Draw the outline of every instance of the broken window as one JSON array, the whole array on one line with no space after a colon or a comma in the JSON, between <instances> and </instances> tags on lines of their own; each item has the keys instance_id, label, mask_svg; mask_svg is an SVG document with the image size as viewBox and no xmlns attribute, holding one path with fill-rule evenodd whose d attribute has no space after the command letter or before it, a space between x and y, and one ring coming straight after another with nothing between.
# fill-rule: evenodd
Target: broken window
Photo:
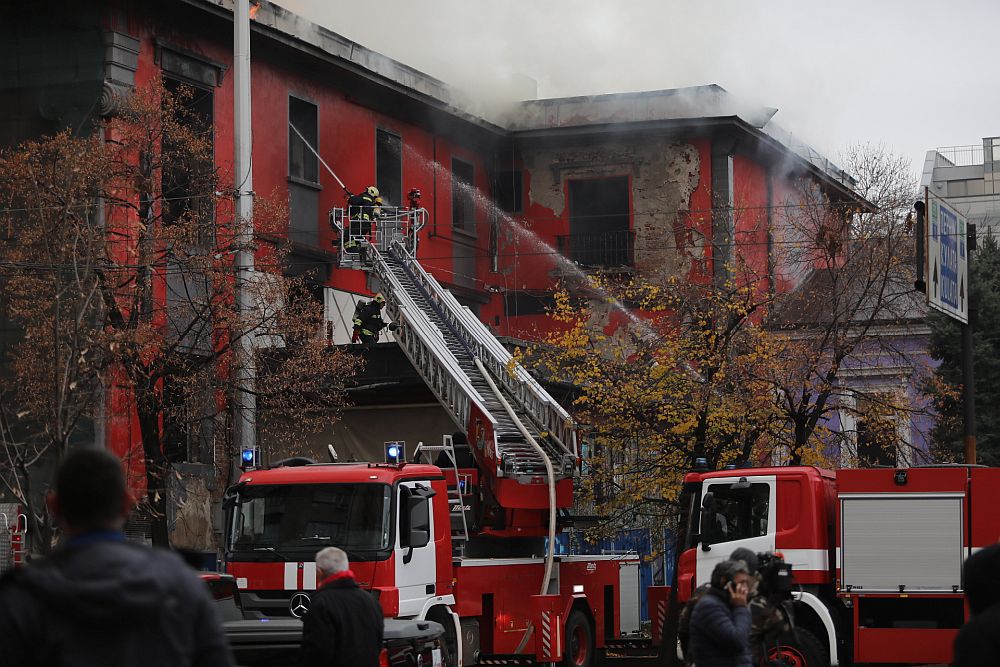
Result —
<instances>
[{"instance_id":1,"label":"broken window","mask_svg":"<svg viewBox=\"0 0 1000 667\"><path fill-rule=\"evenodd\" d=\"M288 110L290 126L288 130L289 134L289 178L296 179L309 183L318 183L318 161L315 155L306 144L318 151L318 109L316 105L290 95Z\"/></svg>"},{"instance_id":2,"label":"broken window","mask_svg":"<svg viewBox=\"0 0 1000 667\"><path fill-rule=\"evenodd\" d=\"M523 208L522 194L523 190L523 172L519 170L504 170L497 173L495 185L495 199L499 208L506 213L523 213Z\"/></svg>"},{"instance_id":3,"label":"broken window","mask_svg":"<svg viewBox=\"0 0 1000 667\"><path fill-rule=\"evenodd\" d=\"M470 234L475 234L474 167L471 163L457 158L452 158L452 219L453 229L458 229Z\"/></svg>"},{"instance_id":4,"label":"broken window","mask_svg":"<svg viewBox=\"0 0 1000 667\"><path fill-rule=\"evenodd\" d=\"M569 236L558 236L559 250L577 264L592 267L615 267L632 265L633 234L630 228L630 203L629 180L627 176L568 180L570 224Z\"/></svg>"},{"instance_id":5,"label":"broken window","mask_svg":"<svg viewBox=\"0 0 1000 667\"><path fill-rule=\"evenodd\" d=\"M376 185L386 206L400 206L402 199L402 141L400 135L381 129L376 131Z\"/></svg>"}]
</instances>

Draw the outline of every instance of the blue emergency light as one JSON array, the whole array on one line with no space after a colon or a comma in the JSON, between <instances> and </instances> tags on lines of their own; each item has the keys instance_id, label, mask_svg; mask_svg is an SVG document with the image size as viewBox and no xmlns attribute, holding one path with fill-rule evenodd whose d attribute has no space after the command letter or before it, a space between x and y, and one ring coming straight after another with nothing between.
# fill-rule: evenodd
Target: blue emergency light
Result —
<instances>
[{"instance_id":1,"label":"blue emergency light","mask_svg":"<svg viewBox=\"0 0 1000 667\"><path fill-rule=\"evenodd\" d=\"M254 467L257 465L257 447L244 447L241 451L241 467L244 469Z\"/></svg>"},{"instance_id":2,"label":"blue emergency light","mask_svg":"<svg viewBox=\"0 0 1000 667\"><path fill-rule=\"evenodd\" d=\"M400 463L405 462L405 442L401 441L391 441L385 443L385 461L388 463Z\"/></svg>"}]
</instances>

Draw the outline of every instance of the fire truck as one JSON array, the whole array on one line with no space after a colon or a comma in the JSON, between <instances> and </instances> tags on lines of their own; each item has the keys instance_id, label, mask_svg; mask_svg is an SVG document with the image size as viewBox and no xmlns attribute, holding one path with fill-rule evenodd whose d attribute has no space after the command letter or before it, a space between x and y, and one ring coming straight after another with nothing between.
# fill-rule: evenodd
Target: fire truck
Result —
<instances>
[{"instance_id":1,"label":"fire truck","mask_svg":"<svg viewBox=\"0 0 1000 667\"><path fill-rule=\"evenodd\" d=\"M638 558L618 556L555 557L555 535L573 502L573 484L578 461L575 425L569 415L511 356L484 325L420 266L415 257L417 234L427 213L420 208L384 209L374 228L353 239L346 211L334 210L331 218L341 234L341 266L368 271L387 302L387 314L398 324L395 339L469 444L444 437L440 445L421 446L410 456L388 446L380 462L316 464L299 458L265 469L247 469L226 495L225 570L236 578L244 611L262 618L303 614L317 583L315 553L327 545L345 549L359 584L377 596L386 617L434 620L445 628L449 665L554 662L583 666L592 664L598 652L638 631Z\"/></svg>"},{"instance_id":2,"label":"fire truck","mask_svg":"<svg viewBox=\"0 0 1000 667\"><path fill-rule=\"evenodd\" d=\"M1000 469L959 465L900 468L845 469L833 472L812 467L782 467L693 472L686 476L681 499L685 512L681 532L683 543L676 574L676 600L683 605L698 585L708 582L713 566L741 546L757 552L779 551L791 565L800 589L794 595L794 620L803 643L822 646L823 664L840 665L855 663L909 664L950 663L954 638L968 616L963 597L962 567L967 556L1000 540ZM654 611L654 642L658 642L668 611L669 589L663 588L650 593L650 605ZM814 666L801 659L794 648L789 649L790 664Z\"/></svg>"}]
</instances>

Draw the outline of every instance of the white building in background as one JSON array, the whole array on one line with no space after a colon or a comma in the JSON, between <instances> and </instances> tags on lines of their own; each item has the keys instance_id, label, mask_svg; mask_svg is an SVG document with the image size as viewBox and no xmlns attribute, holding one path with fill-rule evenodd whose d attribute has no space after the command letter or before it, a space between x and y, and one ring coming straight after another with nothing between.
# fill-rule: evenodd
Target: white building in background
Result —
<instances>
[{"instance_id":1,"label":"white building in background","mask_svg":"<svg viewBox=\"0 0 1000 667\"><path fill-rule=\"evenodd\" d=\"M921 186L929 188L932 193L947 199L967 217L970 223L976 223L981 231L986 225L994 228L1000 233L1000 137L985 137L979 145L943 147L928 151L923 168Z\"/></svg>"}]
</instances>

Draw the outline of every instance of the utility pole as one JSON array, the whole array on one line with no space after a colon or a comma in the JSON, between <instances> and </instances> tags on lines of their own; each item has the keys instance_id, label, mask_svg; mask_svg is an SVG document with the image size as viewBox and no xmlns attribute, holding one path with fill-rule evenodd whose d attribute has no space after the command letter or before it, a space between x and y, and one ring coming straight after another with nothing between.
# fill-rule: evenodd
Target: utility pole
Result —
<instances>
[{"instance_id":1,"label":"utility pole","mask_svg":"<svg viewBox=\"0 0 1000 667\"><path fill-rule=\"evenodd\" d=\"M246 315L255 308L248 285L254 268L253 242L254 238L253 207L250 57L250 13L249 0L234 0L234 185L237 222L236 250L236 297L241 321L247 321ZM255 392L256 374L254 344L251 334L241 322L235 362L236 389L234 393L234 440L240 451L256 448L256 396Z\"/></svg>"},{"instance_id":2,"label":"utility pole","mask_svg":"<svg viewBox=\"0 0 1000 667\"><path fill-rule=\"evenodd\" d=\"M962 331L962 376L963 390L962 394L963 406L963 436L965 463L975 465L977 457L976 449L977 445L975 418L974 355L973 329L977 315L977 304L970 283L968 291L969 304L968 311L968 322L961 325ZM977 245L975 224L971 223L968 225L967 250L969 269L968 273L971 279L973 255Z\"/></svg>"}]
</instances>

